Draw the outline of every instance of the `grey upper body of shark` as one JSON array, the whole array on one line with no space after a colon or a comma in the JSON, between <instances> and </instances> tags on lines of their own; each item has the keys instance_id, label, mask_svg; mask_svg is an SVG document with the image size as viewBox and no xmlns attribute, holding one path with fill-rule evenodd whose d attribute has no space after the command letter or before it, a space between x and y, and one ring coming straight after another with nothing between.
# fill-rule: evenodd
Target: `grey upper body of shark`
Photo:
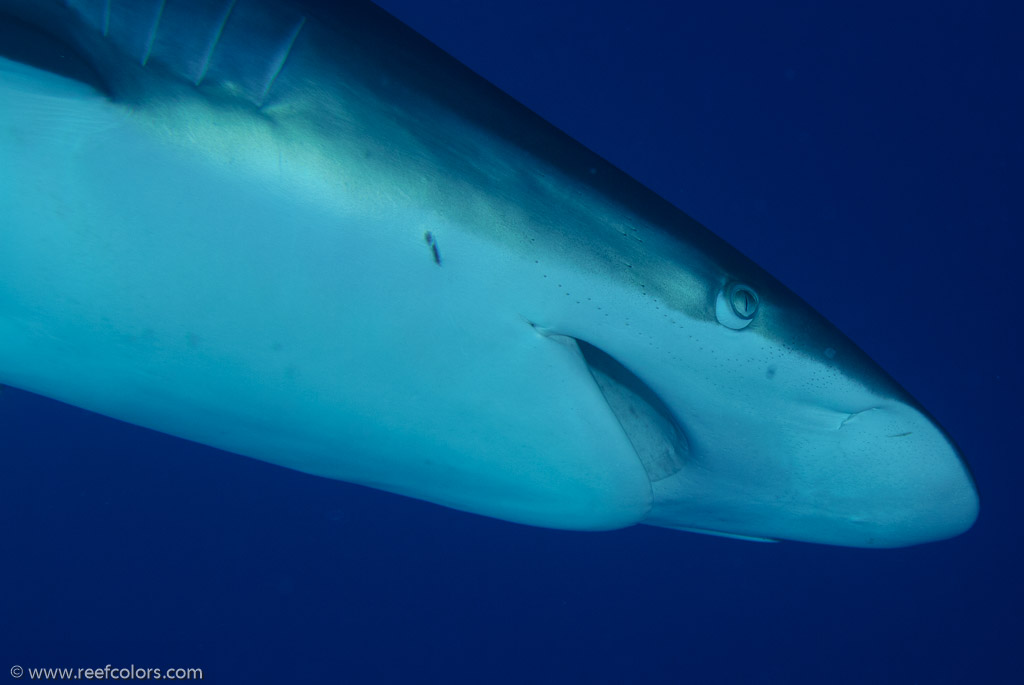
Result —
<instances>
[{"instance_id":1,"label":"grey upper body of shark","mask_svg":"<svg viewBox=\"0 0 1024 685\"><path fill-rule=\"evenodd\" d=\"M681 211L522 106L376 6L365 2L339 3L329 19L271 0L0 0L0 358L0 382L143 426L274 463L511 521L566 529L605 530L639 523L751 539L785 539L864 547L902 546L947 538L969 529L978 514L977 488L955 444L918 402L833 325L775 279Z\"/></svg>"}]
</instances>

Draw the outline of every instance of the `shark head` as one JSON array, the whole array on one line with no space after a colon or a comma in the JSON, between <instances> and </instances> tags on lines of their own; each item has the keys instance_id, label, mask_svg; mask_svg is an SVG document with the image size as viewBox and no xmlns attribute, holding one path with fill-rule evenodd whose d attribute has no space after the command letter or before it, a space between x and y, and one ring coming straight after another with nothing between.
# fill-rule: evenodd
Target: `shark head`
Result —
<instances>
[{"instance_id":1,"label":"shark head","mask_svg":"<svg viewBox=\"0 0 1024 685\"><path fill-rule=\"evenodd\" d=\"M0 267L0 381L134 423L314 474L355 482L498 518L559 528L597 530L639 523L758 540L786 539L865 547L903 546L950 537L970 528L979 510L976 488L955 444L919 404L860 349L804 301L691 218L550 125L369 3L344 3L333 26L272 0L0 0L0 23L17 16L17 35L57 41L60 59L22 58L7 42L0 64Z\"/></svg>"},{"instance_id":2,"label":"shark head","mask_svg":"<svg viewBox=\"0 0 1024 685\"><path fill-rule=\"evenodd\" d=\"M735 258L713 278L705 275L696 292L670 314L658 337L601 338L599 346L579 342L583 356L644 463L652 484L653 500L643 522L666 527L760 539L791 539L866 547L902 546L947 538L969 529L978 514L978 499L971 475L955 443L927 412L879 366L820 314L754 265ZM693 271L681 267L674 277Z\"/></svg>"}]
</instances>

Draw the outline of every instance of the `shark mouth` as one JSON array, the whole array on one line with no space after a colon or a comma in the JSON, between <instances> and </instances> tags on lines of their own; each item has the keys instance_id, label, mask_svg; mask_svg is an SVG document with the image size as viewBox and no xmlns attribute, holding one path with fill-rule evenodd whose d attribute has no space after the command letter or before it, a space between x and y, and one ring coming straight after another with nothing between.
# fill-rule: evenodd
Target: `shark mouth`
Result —
<instances>
[{"instance_id":1,"label":"shark mouth","mask_svg":"<svg viewBox=\"0 0 1024 685\"><path fill-rule=\"evenodd\" d=\"M574 339L592 376L633 447L649 478L652 483L670 477L682 469L690 453L689 443L681 426L667 405L651 388L608 353L591 344L579 339Z\"/></svg>"}]
</instances>

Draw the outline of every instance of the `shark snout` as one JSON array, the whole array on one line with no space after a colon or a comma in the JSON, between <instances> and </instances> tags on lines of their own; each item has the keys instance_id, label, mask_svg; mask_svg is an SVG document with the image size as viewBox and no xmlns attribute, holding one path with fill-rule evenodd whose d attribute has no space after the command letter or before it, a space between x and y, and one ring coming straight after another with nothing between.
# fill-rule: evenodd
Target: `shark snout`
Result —
<instances>
[{"instance_id":1,"label":"shark snout","mask_svg":"<svg viewBox=\"0 0 1024 685\"><path fill-rule=\"evenodd\" d=\"M893 402L853 412L839 421L836 459L846 466L836 469L835 475L843 479L846 497L835 499L836 514L845 515L851 529L849 534L862 536L861 544L868 546L898 546L934 541L958 535L971 527L978 515L979 501L973 478L958 448L933 419L911 404Z\"/></svg>"}]
</instances>

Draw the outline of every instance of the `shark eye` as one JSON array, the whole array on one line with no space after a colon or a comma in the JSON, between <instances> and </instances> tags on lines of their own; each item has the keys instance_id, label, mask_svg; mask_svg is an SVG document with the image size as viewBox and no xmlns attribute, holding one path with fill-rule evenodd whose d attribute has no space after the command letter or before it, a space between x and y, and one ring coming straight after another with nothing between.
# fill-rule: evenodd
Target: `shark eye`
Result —
<instances>
[{"instance_id":1,"label":"shark eye","mask_svg":"<svg viewBox=\"0 0 1024 685\"><path fill-rule=\"evenodd\" d=\"M748 285L740 283L729 283L719 293L716 300L716 317L722 325L735 330L743 329L751 323L759 307L759 298L755 290Z\"/></svg>"}]
</instances>

